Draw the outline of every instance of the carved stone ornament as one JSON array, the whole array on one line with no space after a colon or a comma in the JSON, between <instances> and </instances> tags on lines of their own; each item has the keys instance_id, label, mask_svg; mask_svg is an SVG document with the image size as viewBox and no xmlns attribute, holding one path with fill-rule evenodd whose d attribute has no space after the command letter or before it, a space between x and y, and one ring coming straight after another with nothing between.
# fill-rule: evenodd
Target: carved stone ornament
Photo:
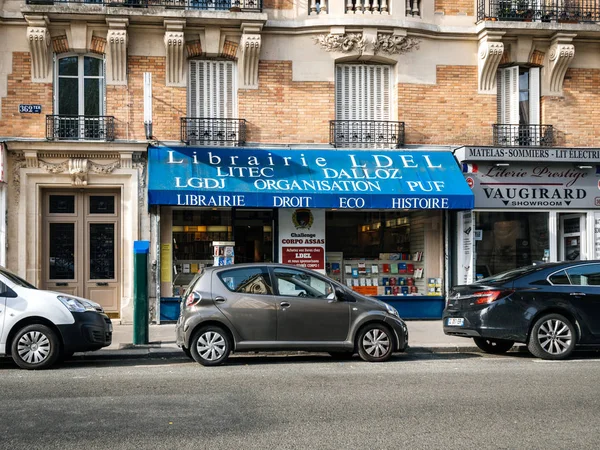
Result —
<instances>
[{"instance_id":1,"label":"carved stone ornament","mask_svg":"<svg viewBox=\"0 0 600 450\"><path fill-rule=\"evenodd\" d=\"M127 65L127 56L128 36L127 31L128 19L112 19L107 21L109 28L107 35L107 85L127 85L126 73Z\"/></svg>"},{"instance_id":2,"label":"carved stone ornament","mask_svg":"<svg viewBox=\"0 0 600 450\"><path fill-rule=\"evenodd\" d=\"M548 95L552 95L561 96L564 78L570 63L573 60L575 52L575 48L572 43L572 37L559 36L553 40L549 53L549 63L546 68L547 88Z\"/></svg>"},{"instance_id":3,"label":"carved stone ornament","mask_svg":"<svg viewBox=\"0 0 600 450\"><path fill-rule=\"evenodd\" d=\"M164 24L166 29L164 37L164 41L166 53L166 82L167 86L181 86L185 85L184 72L184 56L185 42L183 29L185 25L185 21L177 20L165 19Z\"/></svg>"},{"instance_id":4,"label":"carved stone ornament","mask_svg":"<svg viewBox=\"0 0 600 450\"><path fill-rule=\"evenodd\" d=\"M52 163L39 159L39 167L49 173L55 174L67 172L72 177L72 186L87 186L87 177L89 173L109 174L121 165L119 161L104 165L98 164L84 158L72 158L59 163Z\"/></svg>"},{"instance_id":5,"label":"carved stone ornament","mask_svg":"<svg viewBox=\"0 0 600 450\"><path fill-rule=\"evenodd\" d=\"M478 56L478 88L481 93L494 93L496 86L496 73L500 62L504 53L504 45L501 40L504 33L486 33L480 37Z\"/></svg>"},{"instance_id":6,"label":"carved stone ornament","mask_svg":"<svg viewBox=\"0 0 600 450\"><path fill-rule=\"evenodd\" d=\"M15 195L15 204L18 205L20 200L20 170L27 166L26 158L22 154L14 156L16 157L13 159L12 170L12 181L9 185L14 189Z\"/></svg>"},{"instance_id":7,"label":"carved stone ornament","mask_svg":"<svg viewBox=\"0 0 600 450\"><path fill-rule=\"evenodd\" d=\"M27 38L29 45L31 56L31 73L33 82L45 82L49 72L50 62L49 53L50 35L47 27L42 27L36 26L27 28Z\"/></svg>"},{"instance_id":8,"label":"carved stone ornament","mask_svg":"<svg viewBox=\"0 0 600 450\"><path fill-rule=\"evenodd\" d=\"M389 55L406 53L419 48L420 41L417 39L404 36L388 34L379 34L376 40L373 44L374 49L374 53L384 53Z\"/></svg>"},{"instance_id":9,"label":"carved stone ornament","mask_svg":"<svg viewBox=\"0 0 600 450\"><path fill-rule=\"evenodd\" d=\"M312 39L321 47L321 48L328 52L335 52L348 53L357 51L361 55L366 47L366 41L360 33L350 33L348 34L336 34L320 35Z\"/></svg>"},{"instance_id":10,"label":"carved stone ornament","mask_svg":"<svg viewBox=\"0 0 600 450\"><path fill-rule=\"evenodd\" d=\"M259 57L261 46L261 34L243 34L241 39L242 63L242 72L243 76L242 81L242 88L249 89L247 88L258 89L258 73Z\"/></svg>"}]
</instances>

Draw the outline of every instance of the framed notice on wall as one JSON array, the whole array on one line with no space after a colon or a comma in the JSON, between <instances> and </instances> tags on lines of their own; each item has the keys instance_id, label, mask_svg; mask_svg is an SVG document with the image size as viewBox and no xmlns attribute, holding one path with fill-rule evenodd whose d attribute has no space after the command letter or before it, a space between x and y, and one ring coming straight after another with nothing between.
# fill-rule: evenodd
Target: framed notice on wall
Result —
<instances>
[{"instance_id":1,"label":"framed notice on wall","mask_svg":"<svg viewBox=\"0 0 600 450\"><path fill-rule=\"evenodd\" d=\"M279 259L281 263L294 265L315 270L325 274L325 211L318 209L301 208L297 209L279 209Z\"/></svg>"}]
</instances>

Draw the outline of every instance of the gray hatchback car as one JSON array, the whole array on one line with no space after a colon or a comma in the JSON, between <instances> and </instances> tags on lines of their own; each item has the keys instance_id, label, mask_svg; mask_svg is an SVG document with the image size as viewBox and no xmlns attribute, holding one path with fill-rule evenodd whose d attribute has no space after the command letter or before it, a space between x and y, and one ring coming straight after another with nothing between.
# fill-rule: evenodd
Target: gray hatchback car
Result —
<instances>
[{"instance_id":1,"label":"gray hatchback car","mask_svg":"<svg viewBox=\"0 0 600 450\"><path fill-rule=\"evenodd\" d=\"M226 361L231 352L296 350L328 352L335 358L350 358L356 352L366 361L376 362L385 361L396 351L404 351L408 345L408 332L405 322L400 318L396 309L381 301L361 295L314 271L275 263L256 263L225 266L214 266L205 269L195 277L182 298L181 311L176 328L177 343L189 357L206 366L218 365Z\"/></svg>"}]
</instances>

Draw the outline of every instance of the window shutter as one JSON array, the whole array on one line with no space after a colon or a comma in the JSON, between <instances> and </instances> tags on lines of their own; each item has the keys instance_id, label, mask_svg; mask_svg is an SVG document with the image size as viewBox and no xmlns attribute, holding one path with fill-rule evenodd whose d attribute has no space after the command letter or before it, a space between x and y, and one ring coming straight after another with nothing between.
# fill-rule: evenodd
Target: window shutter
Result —
<instances>
[{"instance_id":1,"label":"window shutter","mask_svg":"<svg viewBox=\"0 0 600 450\"><path fill-rule=\"evenodd\" d=\"M101 89L102 101L100 107L100 115L106 115L106 105L107 101L106 90L106 58L104 54L102 58L101 72L100 89Z\"/></svg>"},{"instance_id":2,"label":"window shutter","mask_svg":"<svg viewBox=\"0 0 600 450\"><path fill-rule=\"evenodd\" d=\"M199 70L198 65L198 61L191 60L189 66L189 80L188 87L189 85L188 97L188 117L197 117L198 109L198 82L199 84L198 75Z\"/></svg>"},{"instance_id":3,"label":"window shutter","mask_svg":"<svg viewBox=\"0 0 600 450\"><path fill-rule=\"evenodd\" d=\"M336 66L336 120L390 120L390 93L391 71L390 66L341 64Z\"/></svg>"},{"instance_id":4,"label":"window shutter","mask_svg":"<svg viewBox=\"0 0 600 450\"><path fill-rule=\"evenodd\" d=\"M507 68L508 80L507 84L508 92L507 99L506 99L509 103L508 113L509 115L508 119L510 124L519 124L519 67L517 66Z\"/></svg>"},{"instance_id":5,"label":"window shutter","mask_svg":"<svg viewBox=\"0 0 600 450\"><path fill-rule=\"evenodd\" d=\"M540 125L540 69L537 67L533 67L529 69L529 116L530 120L529 123L533 125Z\"/></svg>"}]
</instances>

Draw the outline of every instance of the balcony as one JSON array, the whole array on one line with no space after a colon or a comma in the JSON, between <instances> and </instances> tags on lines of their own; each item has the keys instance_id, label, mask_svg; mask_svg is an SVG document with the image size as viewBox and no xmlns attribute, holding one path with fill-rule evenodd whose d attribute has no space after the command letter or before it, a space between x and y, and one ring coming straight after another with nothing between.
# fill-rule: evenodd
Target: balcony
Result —
<instances>
[{"instance_id":1,"label":"balcony","mask_svg":"<svg viewBox=\"0 0 600 450\"><path fill-rule=\"evenodd\" d=\"M478 0L477 13L477 21L490 20L494 21L549 22L575 23L600 22L600 4L593 0L548 0L541 2L534 0Z\"/></svg>"},{"instance_id":2,"label":"balcony","mask_svg":"<svg viewBox=\"0 0 600 450\"><path fill-rule=\"evenodd\" d=\"M369 120L335 120L330 122L330 144L336 147L343 147L388 148L398 148L404 145L405 130L405 126L404 122Z\"/></svg>"},{"instance_id":3,"label":"balcony","mask_svg":"<svg viewBox=\"0 0 600 450\"><path fill-rule=\"evenodd\" d=\"M262 12L262 0L26 0L26 4L33 5L72 4L83 4L98 5L114 7L133 7L137 8L160 7L178 9L195 10L218 11L229 10L233 12Z\"/></svg>"},{"instance_id":4,"label":"balcony","mask_svg":"<svg viewBox=\"0 0 600 450\"><path fill-rule=\"evenodd\" d=\"M51 140L83 140L112 141L115 139L114 132L114 116L92 116L46 115L46 139Z\"/></svg>"},{"instance_id":5,"label":"balcony","mask_svg":"<svg viewBox=\"0 0 600 450\"><path fill-rule=\"evenodd\" d=\"M493 144L499 146L538 146L547 147L555 145L553 125L533 125L493 124Z\"/></svg>"},{"instance_id":6,"label":"balcony","mask_svg":"<svg viewBox=\"0 0 600 450\"><path fill-rule=\"evenodd\" d=\"M246 140L246 119L193 118L184 116L181 120L181 141L189 145L195 145L238 146L245 144Z\"/></svg>"}]
</instances>

